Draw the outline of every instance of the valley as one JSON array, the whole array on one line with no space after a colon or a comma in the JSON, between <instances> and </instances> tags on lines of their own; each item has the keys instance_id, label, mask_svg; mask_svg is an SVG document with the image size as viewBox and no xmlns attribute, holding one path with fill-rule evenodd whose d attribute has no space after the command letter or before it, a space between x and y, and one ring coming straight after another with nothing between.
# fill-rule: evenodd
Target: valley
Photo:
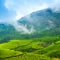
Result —
<instances>
[{"instance_id":1,"label":"valley","mask_svg":"<svg viewBox=\"0 0 60 60\"><path fill-rule=\"evenodd\" d=\"M13 24L0 23L0 60L60 60L60 13L53 12L52 10L48 8L49 9L45 9L34 12L28 15L21 18L22 19L17 20L17 24L15 26L14 22Z\"/></svg>"},{"instance_id":2,"label":"valley","mask_svg":"<svg viewBox=\"0 0 60 60\"><path fill-rule=\"evenodd\" d=\"M45 37L45 38L40 38L38 39L38 38L33 38L33 39L30 39L28 40L27 38L26 40L11 40L8 42L0 44L0 58L1 60L54 60L55 59L55 60L59 60L60 59L60 51L59 50L60 50L59 46L60 47L60 41L59 42L60 38L58 38L58 36L54 38L54 37L49 37L49 38L48 37ZM50 41L50 44L48 43ZM53 38L53 40L51 38ZM57 39L56 38L57 38ZM43 39L43 40L42 39ZM55 40L56 39L56 40ZM55 42L54 42L55 41ZM44 57L44 58L43 58Z\"/></svg>"}]
</instances>

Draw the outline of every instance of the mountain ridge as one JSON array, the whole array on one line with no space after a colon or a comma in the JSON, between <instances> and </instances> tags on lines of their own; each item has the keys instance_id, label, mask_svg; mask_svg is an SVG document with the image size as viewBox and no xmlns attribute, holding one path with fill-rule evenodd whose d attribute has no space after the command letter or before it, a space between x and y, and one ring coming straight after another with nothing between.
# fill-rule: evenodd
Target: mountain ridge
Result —
<instances>
[{"instance_id":1,"label":"mountain ridge","mask_svg":"<svg viewBox=\"0 0 60 60\"><path fill-rule=\"evenodd\" d=\"M13 25L9 24L0 23L0 42L3 41L3 42L13 39L24 39L37 37L35 38L39 37L48 36L55 36L60 34L60 13L53 12L51 9L43 9L45 10L40 10L32 13L28 15L23 17L19 20L17 21L17 25L14 26L14 22ZM16 28L17 28L17 29L16 30Z\"/></svg>"}]
</instances>

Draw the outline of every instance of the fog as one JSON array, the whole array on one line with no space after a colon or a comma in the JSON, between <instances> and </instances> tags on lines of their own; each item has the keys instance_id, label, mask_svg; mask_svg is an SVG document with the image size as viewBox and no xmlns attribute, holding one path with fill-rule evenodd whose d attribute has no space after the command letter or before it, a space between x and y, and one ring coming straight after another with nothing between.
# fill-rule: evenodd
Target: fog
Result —
<instances>
[{"instance_id":1,"label":"fog","mask_svg":"<svg viewBox=\"0 0 60 60\"><path fill-rule=\"evenodd\" d=\"M42 10L47 8L51 8L53 10L53 12L57 12L57 13L60 13L60 0L50 0L50 1L46 0L43 1L43 0L37 0L37 1L36 0L29 0L29 1L28 0L6 0L4 1L4 4L3 4L6 10L9 12L5 13L5 16L2 19L0 18L0 23L5 22L6 23L12 24L16 28L16 30L18 30L18 31L24 31L24 32L31 33L32 31L34 31L34 27L31 27L31 29L29 31L26 26L20 25L20 24L19 25L17 21L22 17L24 16L27 16L27 18L29 18L29 16L28 16L31 13L39 10ZM9 13L9 16L8 13ZM4 14L3 15L1 14L3 16ZM1 10L0 10L1 11ZM4 12L5 12L5 11ZM7 16L6 15L7 15ZM29 20L30 20L30 19ZM31 22L32 22L32 21Z\"/></svg>"}]
</instances>

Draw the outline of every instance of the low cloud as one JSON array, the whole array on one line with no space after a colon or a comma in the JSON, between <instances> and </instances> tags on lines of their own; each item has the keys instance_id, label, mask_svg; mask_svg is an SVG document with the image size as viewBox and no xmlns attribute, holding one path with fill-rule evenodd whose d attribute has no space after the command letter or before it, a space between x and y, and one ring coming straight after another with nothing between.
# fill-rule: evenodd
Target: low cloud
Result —
<instances>
[{"instance_id":1,"label":"low cloud","mask_svg":"<svg viewBox=\"0 0 60 60\"><path fill-rule=\"evenodd\" d=\"M43 0L45 1L41 0L5 0L5 4L4 4L6 9L9 11L11 11L11 15L12 17L12 14L16 14L10 19L12 24L12 20L14 22L14 26L17 28L15 29L22 30L28 33L34 31L32 27L31 30L29 30L24 26L18 24L17 21L18 20L22 17L31 13L35 11L40 10L47 8L51 8L56 12L60 11L60 0L49 0L51 1ZM7 19L7 21L8 21L8 20Z\"/></svg>"},{"instance_id":2,"label":"low cloud","mask_svg":"<svg viewBox=\"0 0 60 60\"><path fill-rule=\"evenodd\" d=\"M14 12L16 14L14 18L13 16L14 20L17 20L21 18L21 17L31 13L35 11L39 10L50 7L51 8L55 10L56 11L58 11L60 8L59 4L60 6L60 0L51 0L48 2L47 0L41 1L43 0L36 0L38 1L34 0L28 0L30 1L26 0L5 0L5 7L10 11L13 13Z\"/></svg>"},{"instance_id":3,"label":"low cloud","mask_svg":"<svg viewBox=\"0 0 60 60\"><path fill-rule=\"evenodd\" d=\"M15 22L13 25L17 31L21 32L22 34L27 33L29 34L35 32L34 27L33 29L33 25L30 29L27 29L27 27L18 23L19 22Z\"/></svg>"},{"instance_id":4,"label":"low cloud","mask_svg":"<svg viewBox=\"0 0 60 60\"><path fill-rule=\"evenodd\" d=\"M21 18L21 17L31 13L35 11L43 9L48 7L49 6L45 3L44 3L40 5L33 2L31 1L30 3L28 0L24 1L16 0L6 0L5 5L6 8L11 11L16 13L16 16L14 18L17 20Z\"/></svg>"}]
</instances>

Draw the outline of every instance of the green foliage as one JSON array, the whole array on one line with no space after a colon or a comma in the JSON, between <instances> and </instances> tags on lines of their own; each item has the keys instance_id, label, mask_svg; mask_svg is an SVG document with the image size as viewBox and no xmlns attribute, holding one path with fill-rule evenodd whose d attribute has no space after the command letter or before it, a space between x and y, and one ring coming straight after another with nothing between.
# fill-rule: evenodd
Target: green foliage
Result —
<instances>
[{"instance_id":1,"label":"green foliage","mask_svg":"<svg viewBox=\"0 0 60 60\"><path fill-rule=\"evenodd\" d=\"M60 47L59 49L60 45L60 37L59 36L55 36L51 37L53 36L47 37L48 36L41 38L34 38L22 40L11 40L8 42L0 44L0 59L3 60L52 60L52 58L60 58ZM44 58L43 59L43 57L44 57Z\"/></svg>"}]
</instances>

